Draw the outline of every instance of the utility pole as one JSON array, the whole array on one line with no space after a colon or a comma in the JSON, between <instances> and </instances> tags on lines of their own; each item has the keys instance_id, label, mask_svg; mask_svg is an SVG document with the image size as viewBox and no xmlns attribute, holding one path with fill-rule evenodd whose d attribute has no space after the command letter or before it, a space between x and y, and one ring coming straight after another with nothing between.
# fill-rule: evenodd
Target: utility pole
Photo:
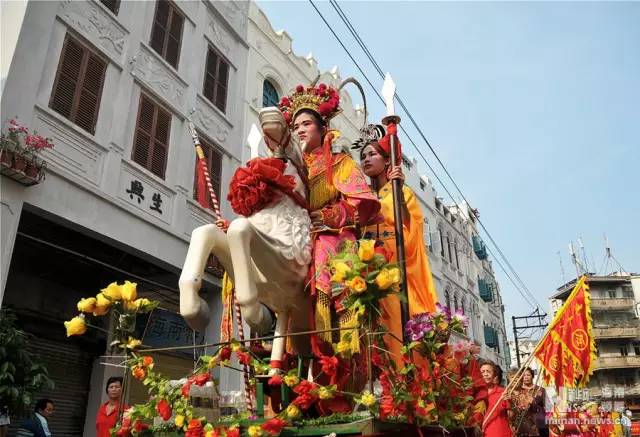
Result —
<instances>
[{"instance_id":1,"label":"utility pole","mask_svg":"<svg viewBox=\"0 0 640 437\"><path fill-rule=\"evenodd\" d=\"M526 330L532 328L545 328L549 325L544 320L547 314L540 314L538 307L531 315L517 317L512 315L512 319L516 357L518 369L521 365L521 355L519 345L519 339L522 338L522 333Z\"/></svg>"}]
</instances>

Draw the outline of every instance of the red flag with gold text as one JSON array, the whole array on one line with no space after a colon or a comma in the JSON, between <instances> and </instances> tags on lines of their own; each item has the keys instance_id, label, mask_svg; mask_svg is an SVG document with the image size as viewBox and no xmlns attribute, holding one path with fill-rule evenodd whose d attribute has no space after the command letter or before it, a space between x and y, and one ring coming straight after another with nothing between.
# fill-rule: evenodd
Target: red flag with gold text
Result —
<instances>
[{"instance_id":1,"label":"red flag with gold text","mask_svg":"<svg viewBox=\"0 0 640 437\"><path fill-rule=\"evenodd\" d=\"M584 275L577 283L570 295L555 316L547 332L536 348L535 355L542 365L547 383L553 383L557 386L565 386L569 387L584 386L593 372L596 357L595 352L595 342L592 331L591 304L590 291Z\"/></svg>"}]
</instances>

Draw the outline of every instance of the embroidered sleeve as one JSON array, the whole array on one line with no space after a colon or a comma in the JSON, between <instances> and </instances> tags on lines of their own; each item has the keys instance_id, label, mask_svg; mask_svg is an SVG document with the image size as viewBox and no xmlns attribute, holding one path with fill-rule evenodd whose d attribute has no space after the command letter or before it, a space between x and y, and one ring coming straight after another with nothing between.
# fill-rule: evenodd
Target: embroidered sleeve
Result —
<instances>
[{"instance_id":1,"label":"embroidered sleeve","mask_svg":"<svg viewBox=\"0 0 640 437\"><path fill-rule=\"evenodd\" d=\"M353 207L343 200L338 201L321 209L323 223L329 228L338 229L355 223L356 216L356 212Z\"/></svg>"}]
</instances>

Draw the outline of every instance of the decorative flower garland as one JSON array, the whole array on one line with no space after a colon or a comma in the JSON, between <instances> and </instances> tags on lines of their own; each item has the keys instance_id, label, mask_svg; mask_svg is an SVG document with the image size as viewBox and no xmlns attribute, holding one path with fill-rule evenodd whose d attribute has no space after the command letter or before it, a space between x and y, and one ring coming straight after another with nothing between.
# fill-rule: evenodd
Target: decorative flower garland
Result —
<instances>
[{"instance_id":1,"label":"decorative flower garland","mask_svg":"<svg viewBox=\"0 0 640 437\"><path fill-rule=\"evenodd\" d=\"M251 437L279 436L284 428L301 419L304 413L319 402L343 396L367 407L374 416L384 420L415 424L419 426L438 425L448 429L478 425L484 413L486 392L478 370L477 359L478 347L472 343L464 342L448 345L451 332L464 332L467 319L460 311L453 314L440 305L435 313L414 316L404 327L413 342L403 346L403 368L397 368L386 352L381 336L375 339L371 354L371 364L383 390L377 395L367 390L355 394L339 390L334 382L344 362L352 356L353 335L364 323L372 327L373 316L379 313L380 300L397 291L401 279L398 267L388 262L388 254L372 240L359 240L356 249L346 246L331 261L332 286L334 294L343 294L343 307L356 314L354 327L342 333L339 342L333 345L334 354L317 357L321 372L311 381L299 378L296 368L285 374L272 376L267 382L271 387L286 385L295 394L292 402L278 414L261 424L250 425L245 432ZM85 314L103 315L113 308L120 313L117 330L121 338L115 342L125 350L128 357L124 364L130 369L131 375L146 386L150 397L147 403L134 405L127 410L122 421L113 432L118 437L138 436L153 432L152 419L160 416L166 423L161 426L183 432L188 437L240 437L240 425L238 420L231 423L222 420L211 423L203 417L194 417L194 411L189 402L191 386L202 386L212 380L209 372L216 367L229 365L233 353L240 363L251 366L255 374L266 374L270 368L248 348L234 339L222 345L211 355L201 356L194 371L182 386L175 386L165 377L154 371L154 361L152 357L139 354L141 340L123 336L132 331L126 319L156 307L159 303L136 298L136 284L126 281L123 285L112 283L94 298L82 299L77 306L83 314L65 323L68 335L81 335L86 331ZM332 383L325 385L314 382L325 374Z\"/></svg>"}]
</instances>

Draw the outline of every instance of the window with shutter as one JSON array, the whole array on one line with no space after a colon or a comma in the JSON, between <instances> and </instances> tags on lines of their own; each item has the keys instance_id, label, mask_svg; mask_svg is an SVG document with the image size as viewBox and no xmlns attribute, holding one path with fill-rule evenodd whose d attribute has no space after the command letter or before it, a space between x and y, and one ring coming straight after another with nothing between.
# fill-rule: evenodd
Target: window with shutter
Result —
<instances>
[{"instance_id":1,"label":"window with shutter","mask_svg":"<svg viewBox=\"0 0 640 437\"><path fill-rule=\"evenodd\" d=\"M150 43L151 47L167 61L171 65L176 69L178 65L182 33L184 22L184 18L175 5L167 0L157 0L156 9L152 30Z\"/></svg>"},{"instance_id":2,"label":"window with shutter","mask_svg":"<svg viewBox=\"0 0 640 437\"><path fill-rule=\"evenodd\" d=\"M214 192L217 198L220 199L221 170L222 166L222 155L215 146L214 146L200 135L201 144L205 157L206 162ZM198 163L196 158L193 196L194 200L198 198L197 185ZM213 210L213 205L209 196L207 194L208 208Z\"/></svg>"},{"instance_id":3,"label":"window with shutter","mask_svg":"<svg viewBox=\"0 0 640 437\"><path fill-rule=\"evenodd\" d=\"M90 133L94 134L99 111L100 101L105 78L107 63L95 53L71 36L67 35L62 51L49 105L52 109Z\"/></svg>"},{"instance_id":4,"label":"window with shutter","mask_svg":"<svg viewBox=\"0 0 640 437\"><path fill-rule=\"evenodd\" d=\"M263 85L263 107L270 107L274 106L278 107L279 99L278 93L274 85L268 80L264 80Z\"/></svg>"},{"instance_id":5,"label":"window with shutter","mask_svg":"<svg viewBox=\"0 0 640 437\"><path fill-rule=\"evenodd\" d=\"M100 0L103 5L104 5L116 15L118 14L120 4L120 0Z\"/></svg>"},{"instance_id":6,"label":"window with shutter","mask_svg":"<svg viewBox=\"0 0 640 437\"><path fill-rule=\"evenodd\" d=\"M205 75L203 89L203 95L215 105L219 109L223 112L226 112L227 89L229 76L229 65L217 51L209 46L205 67Z\"/></svg>"},{"instance_id":7,"label":"window with shutter","mask_svg":"<svg viewBox=\"0 0 640 437\"><path fill-rule=\"evenodd\" d=\"M164 178L165 174L170 134L171 114L155 103L148 97L141 93L132 154L132 160L149 170L158 176Z\"/></svg>"}]
</instances>

